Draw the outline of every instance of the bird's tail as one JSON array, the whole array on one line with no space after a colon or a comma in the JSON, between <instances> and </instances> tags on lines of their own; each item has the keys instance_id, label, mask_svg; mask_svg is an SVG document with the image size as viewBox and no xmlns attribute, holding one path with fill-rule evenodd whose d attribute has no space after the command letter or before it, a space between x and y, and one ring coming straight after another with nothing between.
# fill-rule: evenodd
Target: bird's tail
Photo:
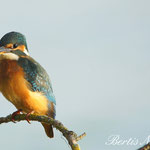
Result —
<instances>
[{"instance_id":1,"label":"bird's tail","mask_svg":"<svg viewBox=\"0 0 150 150\"><path fill-rule=\"evenodd\" d=\"M53 138L54 136L52 125L47 124L43 123L42 124L48 137Z\"/></svg>"}]
</instances>

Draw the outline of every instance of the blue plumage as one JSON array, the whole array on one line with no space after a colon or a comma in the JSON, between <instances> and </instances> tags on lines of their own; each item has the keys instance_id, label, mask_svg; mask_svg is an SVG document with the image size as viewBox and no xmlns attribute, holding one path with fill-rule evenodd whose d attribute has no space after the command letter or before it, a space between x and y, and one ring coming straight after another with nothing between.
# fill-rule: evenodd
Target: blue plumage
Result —
<instances>
[{"instance_id":1,"label":"blue plumage","mask_svg":"<svg viewBox=\"0 0 150 150\"><path fill-rule=\"evenodd\" d=\"M24 56L26 57L20 57L18 61L18 64L24 69L25 75L26 80L31 84L31 89L34 91L38 91L43 93L47 98L49 100L55 104L56 104L55 96L54 96L51 83L50 82L49 76L48 75L43 67L32 58L28 56Z\"/></svg>"}]
</instances>

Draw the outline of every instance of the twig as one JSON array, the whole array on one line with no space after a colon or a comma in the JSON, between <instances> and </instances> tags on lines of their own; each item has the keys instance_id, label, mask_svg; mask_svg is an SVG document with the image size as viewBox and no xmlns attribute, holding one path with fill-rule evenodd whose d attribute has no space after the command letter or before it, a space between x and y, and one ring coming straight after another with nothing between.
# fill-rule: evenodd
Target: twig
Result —
<instances>
[{"instance_id":1,"label":"twig","mask_svg":"<svg viewBox=\"0 0 150 150\"><path fill-rule=\"evenodd\" d=\"M150 143L147 144L142 147L136 150L150 150Z\"/></svg>"},{"instance_id":2,"label":"twig","mask_svg":"<svg viewBox=\"0 0 150 150\"><path fill-rule=\"evenodd\" d=\"M32 121L36 121L44 123L50 124L61 132L62 132L63 135L67 140L72 149L73 150L80 150L79 144L76 142L80 140L85 136L86 136L86 133L81 134L83 135L77 136L77 134L72 131L69 131L60 121L56 120L53 119L46 116L42 116L34 115L31 114L28 118ZM5 117L0 117L0 124L5 123L11 122L12 120L12 115L9 115ZM19 121L26 120L26 114L19 114L14 117L15 122L16 121Z\"/></svg>"}]
</instances>

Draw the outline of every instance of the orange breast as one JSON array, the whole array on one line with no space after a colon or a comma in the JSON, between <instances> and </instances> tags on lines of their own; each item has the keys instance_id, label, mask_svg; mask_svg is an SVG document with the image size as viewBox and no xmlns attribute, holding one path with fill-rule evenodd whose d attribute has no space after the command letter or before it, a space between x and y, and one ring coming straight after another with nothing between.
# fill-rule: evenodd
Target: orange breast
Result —
<instances>
[{"instance_id":1,"label":"orange breast","mask_svg":"<svg viewBox=\"0 0 150 150\"><path fill-rule=\"evenodd\" d=\"M5 97L12 103L16 106L17 109L21 109L26 112L35 111L35 113L44 115L47 114L48 110L48 101L45 96L41 95L43 94L39 92L33 92L30 90L30 86L28 82L24 79L24 74L23 69L19 66L15 60L4 60L0 61L0 90Z\"/></svg>"},{"instance_id":2,"label":"orange breast","mask_svg":"<svg viewBox=\"0 0 150 150\"><path fill-rule=\"evenodd\" d=\"M0 90L4 96L16 106L21 105L20 99L26 99L26 98L28 95L27 84L24 78L24 74L22 68L19 66L18 66L16 61L12 60L2 60L0 63Z\"/></svg>"}]
</instances>

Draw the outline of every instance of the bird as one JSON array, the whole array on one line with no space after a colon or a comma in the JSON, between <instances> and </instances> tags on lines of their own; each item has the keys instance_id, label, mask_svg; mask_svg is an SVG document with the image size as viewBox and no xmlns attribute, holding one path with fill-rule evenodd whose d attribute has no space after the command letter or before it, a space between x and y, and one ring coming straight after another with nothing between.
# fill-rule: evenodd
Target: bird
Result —
<instances>
[{"instance_id":1,"label":"bird","mask_svg":"<svg viewBox=\"0 0 150 150\"><path fill-rule=\"evenodd\" d=\"M27 114L27 121L29 122L28 118L29 114L41 115L45 115L54 119L55 119L56 113L56 100L53 91L51 82L49 77L45 69L35 60L29 55L29 53L27 45L26 38L23 34L18 32L13 31L6 34L1 38L0 43L0 91L4 97L14 105L17 109L18 110L12 114L15 115L21 111ZM42 124L45 130L46 134L49 138L53 138L54 136L53 129L52 125L51 125L43 123Z\"/></svg>"}]
</instances>

